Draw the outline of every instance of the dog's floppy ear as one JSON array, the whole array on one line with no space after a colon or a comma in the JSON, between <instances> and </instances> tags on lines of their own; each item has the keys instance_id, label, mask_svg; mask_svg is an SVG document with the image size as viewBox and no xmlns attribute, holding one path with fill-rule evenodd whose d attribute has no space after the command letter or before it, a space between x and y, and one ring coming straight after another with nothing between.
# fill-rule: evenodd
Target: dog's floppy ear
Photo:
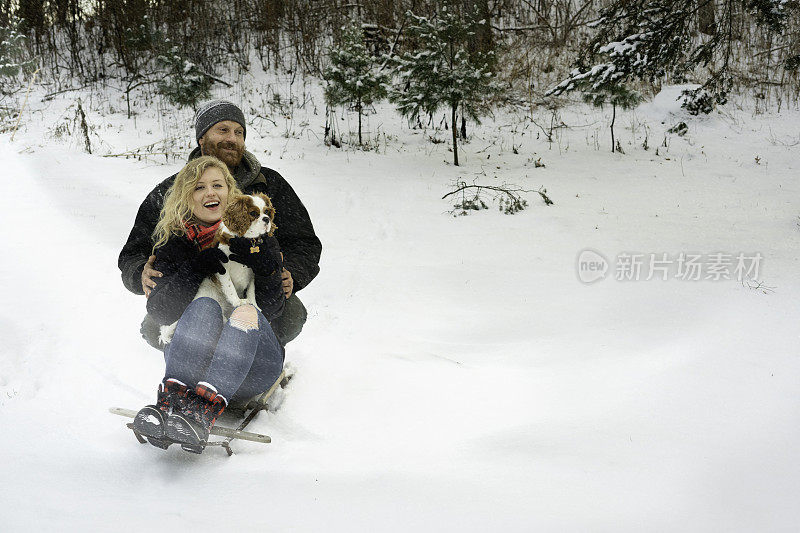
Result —
<instances>
[{"instance_id":1,"label":"dog's floppy ear","mask_svg":"<svg viewBox=\"0 0 800 533\"><path fill-rule=\"evenodd\" d=\"M265 212L268 216L271 222L270 229L268 233L269 236L273 236L274 233L277 228L274 221L276 211L275 210L271 201L270 197L265 194L261 193L255 194L264 201L266 206L265 208Z\"/></svg>"},{"instance_id":2,"label":"dog's floppy ear","mask_svg":"<svg viewBox=\"0 0 800 533\"><path fill-rule=\"evenodd\" d=\"M251 220L248 212L252 202L248 196L241 195L236 197L233 201L229 203L223 215L223 222L227 228L239 236L244 235L249 228Z\"/></svg>"}]
</instances>

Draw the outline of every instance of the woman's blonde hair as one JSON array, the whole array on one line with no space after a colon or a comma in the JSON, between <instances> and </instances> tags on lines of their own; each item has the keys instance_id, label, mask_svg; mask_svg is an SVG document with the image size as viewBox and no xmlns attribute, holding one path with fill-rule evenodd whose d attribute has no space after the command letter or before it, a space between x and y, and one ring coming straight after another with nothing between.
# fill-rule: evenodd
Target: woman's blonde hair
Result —
<instances>
[{"instance_id":1,"label":"woman's blonde hair","mask_svg":"<svg viewBox=\"0 0 800 533\"><path fill-rule=\"evenodd\" d=\"M202 156L188 162L178 173L172 185L166 193L159 219L152 236L154 242L153 251L164 244L171 235L186 235L185 222L193 219L192 196L196 186L203 173L210 168L216 168L221 171L228 186L228 202L242 194L237 185L226 164L212 156Z\"/></svg>"}]
</instances>

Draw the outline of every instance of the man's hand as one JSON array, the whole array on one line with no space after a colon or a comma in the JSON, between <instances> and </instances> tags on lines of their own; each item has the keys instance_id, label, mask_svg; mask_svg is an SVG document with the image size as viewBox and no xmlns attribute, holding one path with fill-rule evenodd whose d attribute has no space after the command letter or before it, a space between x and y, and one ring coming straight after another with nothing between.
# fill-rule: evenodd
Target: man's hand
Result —
<instances>
[{"instance_id":1,"label":"man's hand","mask_svg":"<svg viewBox=\"0 0 800 533\"><path fill-rule=\"evenodd\" d=\"M153 269L153 265L155 260L155 255L151 255L145 265L141 277L143 290L146 296L149 297L152 290L156 285L155 281L151 278L158 277L162 277L162 273Z\"/></svg>"},{"instance_id":2,"label":"man's hand","mask_svg":"<svg viewBox=\"0 0 800 533\"><path fill-rule=\"evenodd\" d=\"M282 281L282 286L285 296L287 299L291 296L293 289L293 280L290 272L284 268L281 273Z\"/></svg>"}]
</instances>

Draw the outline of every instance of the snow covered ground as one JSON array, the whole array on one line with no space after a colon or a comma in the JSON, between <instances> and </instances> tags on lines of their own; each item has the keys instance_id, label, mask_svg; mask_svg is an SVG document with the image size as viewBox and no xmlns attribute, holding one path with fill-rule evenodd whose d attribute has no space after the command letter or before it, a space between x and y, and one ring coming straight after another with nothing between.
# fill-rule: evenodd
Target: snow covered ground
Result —
<instances>
[{"instance_id":1,"label":"snow covered ground","mask_svg":"<svg viewBox=\"0 0 800 533\"><path fill-rule=\"evenodd\" d=\"M273 436L270 446L236 441L234 457L213 448L200 456L139 445L108 406L137 408L153 400L164 359L138 337L145 301L123 289L115 262L141 200L157 182L182 167L182 160L105 158L177 134L189 154L191 113L140 105L136 119L126 120L122 100L83 97L95 155L86 154L74 126L76 92L34 102L15 141L0 136L5 182L2 221L7 249L0 270L4 294L0 330L1 530L130 531L175 525L247 530L302 531L790 531L800 521L800 396L800 279L797 274L800 243L800 111L758 114L746 105L699 118L675 114L674 87L620 119L616 131L627 154L611 154L606 113L578 106L561 113L565 124L552 143L521 113L504 112L484 124L461 149L462 167L453 167L447 150L448 132L410 130L384 105L367 122L376 151L328 148L321 142L324 110L320 99L291 115L273 115L248 127L248 148L287 178L306 204L324 247L321 274L301 295L311 315L302 336L288 346L287 357L298 371L279 411L258 417L252 429ZM537 193L528 193L529 209L509 217L493 209L453 218L452 199L442 200L457 178L492 185L507 183L531 190L544 186L556 205L546 207ZM705 279L717 253L732 254L732 264L718 261L733 276L737 255L760 256L758 281L678 279L678 254L698 254ZM601 254L609 264L606 278L587 285L579 279L577 256L586 248ZM642 255L641 279L622 281L620 254ZM647 279L651 254L668 254L669 279ZM248 115L264 101L256 85L238 89ZM684 138L664 131L682 119L690 126ZM546 127L550 115L542 110L536 120Z\"/></svg>"}]
</instances>

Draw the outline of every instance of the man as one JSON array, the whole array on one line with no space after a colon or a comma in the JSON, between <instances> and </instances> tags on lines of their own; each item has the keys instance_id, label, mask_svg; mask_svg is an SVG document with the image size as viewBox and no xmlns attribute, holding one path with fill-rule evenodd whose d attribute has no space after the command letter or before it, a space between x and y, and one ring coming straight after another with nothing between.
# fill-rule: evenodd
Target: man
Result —
<instances>
[{"instance_id":1,"label":"man","mask_svg":"<svg viewBox=\"0 0 800 533\"><path fill-rule=\"evenodd\" d=\"M322 246L314 231L308 212L292 188L278 172L260 165L254 155L245 150L246 124L242 110L227 100L214 100L199 108L195 117L195 130L198 146L190 153L189 160L204 155L216 156L228 166L240 189L247 194L262 192L270 197L276 210L275 223L278 228L276 235L284 255L283 288L287 299L282 316L272 321L272 328L283 346L300 333L307 316L305 307L295 294L310 282L318 273ZM118 262L124 285L131 292L148 296L162 274L153 269L152 236L160 214L165 194L176 178L172 175L154 188L141 204L128 239L120 254ZM157 348L158 326L146 317L141 330L143 337Z\"/></svg>"}]
</instances>

